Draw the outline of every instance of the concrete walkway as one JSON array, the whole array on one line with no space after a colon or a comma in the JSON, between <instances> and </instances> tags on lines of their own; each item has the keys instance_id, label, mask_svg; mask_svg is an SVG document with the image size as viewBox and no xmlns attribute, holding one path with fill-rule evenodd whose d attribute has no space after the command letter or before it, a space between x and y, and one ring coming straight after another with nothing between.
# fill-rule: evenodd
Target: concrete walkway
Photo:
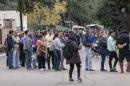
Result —
<instances>
[{"instance_id":1,"label":"concrete walkway","mask_svg":"<svg viewBox=\"0 0 130 86\"><path fill-rule=\"evenodd\" d=\"M85 71L84 68L84 55L82 54L81 53L82 57L82 71L81 73L83 81L81 82L76 81L76 69L73 76L75 81L73 82L69 82L68 79L68 70L66 71L57 72L53 71L49 71L33 70L26 70L25 68L21 68L17 70L8 70L8 69L5 64L6 60L5 56L1 57L0 62L0 86L130 86L130 73L126 73L122 74L121 73L101 72L100 69L100 57L96 58L93 59L93 68L97 71L91 72ZM106 63L106 69L110 69L108 67L107 60ZM119 72L119 64L118 66L118 70ZM65 67L69 68L68 66ZM83 53L82 50L81 52Z\"/></svg>"}]
</instances>

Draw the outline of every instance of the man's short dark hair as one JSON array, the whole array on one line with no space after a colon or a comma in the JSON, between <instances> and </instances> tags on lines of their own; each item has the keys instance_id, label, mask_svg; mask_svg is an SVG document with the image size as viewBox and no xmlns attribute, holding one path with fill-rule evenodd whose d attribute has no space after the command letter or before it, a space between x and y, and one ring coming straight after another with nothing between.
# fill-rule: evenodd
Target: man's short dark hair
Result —
<instances>
[{"instance_id":1,"label":"man's short dark hair","mask_svg":"<svg viewBox=\"0 0 130 86\"><path fill-rule=\"evenodd\" d=\"M41 39L42 37L42 35L38 35L38 39Z\"/></svg>"},{"instance_id":2,"label":"man's short dark hair","mask_svg":"<svg viewBox=\"0 0 130 86\"><path fill-rule=\"evenodd\" d=\"M121 34L125 33L128 34L129 32L127 30L123 30L119 33Z\"/></svg>"},{"instance_id":3,"label":"man's short dark hair","mask_svg":"<svg viewBox=\"0 0 130 86\"><path fill-rule=\"evenodd\" d=\"M109 30L109 35L110 35L116 31L112 30L110 32Z\"/></svg>"},{"instance_id":4,"label":"man's short dark hair","mask_svg":"<svg viewBox=\"0 0 130 86\"><path fill-rule=\"evenodd\" d=\"M24 33L27 35L28 34L28 30L27 29Z\"/></svg>"},{"instance_id":5,"label":"man's short dark hair","mask_svg":"<svg viewBox=\"0 0 130 86\"><path fill-rule=\"evenodd\" d=\"M10 29L9 34L11 34L15 31L11 30Z\"/></svg>"}]
</instances>

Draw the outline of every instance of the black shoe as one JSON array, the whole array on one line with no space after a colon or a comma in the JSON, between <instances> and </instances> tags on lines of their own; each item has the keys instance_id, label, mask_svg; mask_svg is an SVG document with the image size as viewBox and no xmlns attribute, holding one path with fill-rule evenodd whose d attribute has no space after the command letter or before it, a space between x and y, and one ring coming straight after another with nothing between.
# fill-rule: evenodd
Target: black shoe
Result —
<instances>
[{"instance_id":1,"label":"black shoe","mask_svg":"<svg viewBox=\"0 0 130 86\"><path fill-rule=\"evenodd\" d=\"M28 70L33 70L33 68L25 68Z\"/></svg>"},{"instance_id":2,"label":"black shoe","mask_svg":"<svg viewBox=\"0 0 130 86\"><path fill-rule=\"evenodd\" d=\"M88 71L87 67L85 70Z\"/></svg>"},{"instance_id":3,"label":"black shoe","mask_svg":"<svg viewBox=\"0 0 130 86\"><path fill-rule=\"evenodd\" d=\"M113 68L114 73L115 72L119 72L115 69L117 68Z\"/></svg>"},{"instance_id":4,"label":"black shoe","mask_svg":"<svg viewBox=\"0 0 130 86\"><path fill-rule=\"evenodd\" d=\"M112 69L111 67L110 72L114 72L113 67Z\"/></svg>"},{"instance_id":5,"label":"black shoe","mask_svg":"<svg viewBox=\"0 0 130 86\"><path fill-rule=\"evenodd\" d=\"M55 71L62 71L59 69L55 69Z\"/></svg>"},{"instance_id":6,"label":"black shoe","mask_svg":"<svg viewBox=\"0 0 130 86\"><path fill-rule=\"evenodd\" d=\"M63 70L68 70L65 68L63 68Z\"/></svg>"},{"instance_id":7,"label":"black shoe","mask_svg":"<svg viewBox=\"0 0 130 86\"><path fill-rule=\"evenodd\" d=\"M107 72L107 70L105 69L101 69L101 71Z\"/></svg>"},{"instance_id":8,"label":"black shoe","mask_svg":"<svg viewBox=\"0 0 130 86\"><path fill-rule=\"evenodd\" d=\"M11 70L16 70L16 68L8 68Z\"/></svg>"},{"instance_id":9,"label":"black shoe","mask_svg":"<svg viewBox=\"0 0 130 86\"><path fill-rule=\"evenodd\" d=\"M87 71L94 71L96 70L90 69Z\"/></svg>"},{"instance_id":10,"label":"black shoe","mask_svg":"<svg viewBox=\"0 0 130 86\"><path fill-rule=\"evenodd\" d=\"M116 68L112 68L111 67L110 72L117 72Z\"/></svg>"},{"instance_id":11,"label":"black shoe","mask_svg":"<svg viewBox=\"0 0 130 86\"><path fill-rule=\"evenodd\" d=\"M21 67L17 67L15 68L19 68Z\"/></svg>"},{"instance_id":12,"label":"black shoe","mask_svg":"<svg viewBox=\"0 0 130 86\"><path fill-rule=\"evenodd\" d=\"M81 82L82 80L82 78L78 78L77 81Z\"/></svg>"},{"instance_id":13,"label":"black shoe","mask_svg":"<svg viewBox=\"0 0 130 86\"><path fill-rule=\"evenodd\" d=\"M69 80L70 81L74 81L71 77Z\"/></svg>"}]
</instances>

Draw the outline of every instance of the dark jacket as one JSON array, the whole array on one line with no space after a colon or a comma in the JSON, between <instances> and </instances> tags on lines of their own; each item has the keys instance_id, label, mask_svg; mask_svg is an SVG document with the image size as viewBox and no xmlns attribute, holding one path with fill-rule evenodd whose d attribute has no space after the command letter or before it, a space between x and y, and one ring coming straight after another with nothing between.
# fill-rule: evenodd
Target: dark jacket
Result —
<instances>
[{"instance_id":1,"label":"dark jacket","mask_svg":"<svg viewBox=\"0 0 130 86\"><path fill-rule=\"evenodd\" d=\"M83 45L86 47L91 47L90 36L88 34L84 34L83 37Z\"/></svg>"},{"instance_id":2,"label":"dark jacket","mask_svg":"<svg viewBox=\"0 0 130 86\"><path fill-rule=\"evenodd\" d=\"M77 42L75 42L71 40L67 40L72 42L69 42L73 51L73 55L72 55L71 59L67 59L66 63L68 64L72 64L81 63L80 55L79 54L78 50L80 50L80 49L76 43Z\"/></svg>"},{"instance_id":3,"label":"dark jacket","mask_svg":"<svg viewBox=\"0 0 130 86\"><path fill-rule=\"evenodd\" d=\"M7 47L8 51L12 50L14 47L14 41L11 35L8 35L7 40Z\"/></svg>"},{"instance_id":4,"label":"dark jacket","mask_svg":"<svg viewBox=\"0 0 130 86\"><path fill-rule=\"evenodd\" d=\"M105 38L101 38L99 41L98 46L98 50L99 54L107 54L107 40Z\"/></svg>"}]
</instances>

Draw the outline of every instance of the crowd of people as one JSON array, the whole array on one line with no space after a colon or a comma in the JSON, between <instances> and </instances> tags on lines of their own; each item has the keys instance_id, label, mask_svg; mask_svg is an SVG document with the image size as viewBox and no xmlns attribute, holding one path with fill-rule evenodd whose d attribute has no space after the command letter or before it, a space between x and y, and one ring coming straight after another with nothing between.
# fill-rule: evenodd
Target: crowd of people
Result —
<instances>
[{"instance_id":1,"label":"crowd of people","mask_svg":"<svg viewBox=\"0 0 130 86\"><path fill-rule=\"evenodd\" d=\"M86 54L85 63L85 70L88 71L95 71L92 67L92 50L97 50L94 52L98 52L101 57L101 71L107 71L105 68L105 60L108 55L109 59L109 62L110 72L117 72L116 66L119 61L120 65L121 73L124 73L123 64L125 57L127 61L127 72L130 72L130 62L129 41L129 35L127 31L123 31L119 34L118 34L114 31L109 31L109 35L107 37L106 33L100 33L99 37L96 36L92 31L87 29L87 30L82 32L64 31L55 31L51 30L43 31L28 31L20 32L20 33L16 31L10 30L6 40L5 45L7 49L7 66L8 66L10 70L15 70L18 68L22 67L26 67L27 70L37 69L37 68L41 70L53 70L58 71L67 70L64 65L65 60L66 60L66 64L70 64L69 75L69 79L70 81L74 81L72 76L75 64L77 68L77 80L82 81L80 74L81 68L81 58L79 52L79 51L83 46L85 49L85 56ZM112 65L112 62L114 58L115 60L114 65ZM98 40L97 46L95 46L95 42Z\"/></svg>"}]
</instances>

